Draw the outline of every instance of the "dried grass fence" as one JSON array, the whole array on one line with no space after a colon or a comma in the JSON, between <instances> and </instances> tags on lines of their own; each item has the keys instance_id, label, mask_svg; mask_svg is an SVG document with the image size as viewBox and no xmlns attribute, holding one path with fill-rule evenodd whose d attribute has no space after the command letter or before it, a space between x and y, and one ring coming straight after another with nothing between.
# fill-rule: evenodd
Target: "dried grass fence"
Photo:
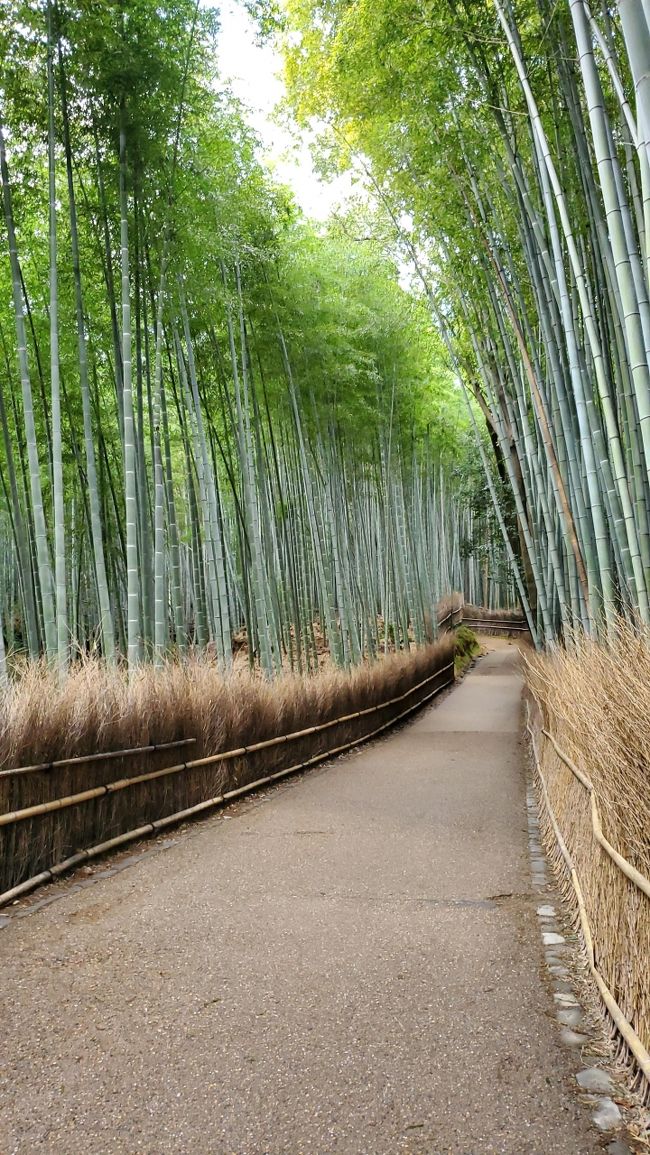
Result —
<instances>
[{"instance_id":1,"label":"dried grass fence","mask_svg":"<svg viewBox=\"0 0 650 1155\"><path fill-rule=\"evenodd\" d=\"M466 603L463 608L463 622L468 628L476 631L500 636L530 638L530 631L527 623L519 610L492 609Z\"/></svg>"},{"instance_id":2,"label":"dried grass fence","mask_svg":"<svg viewBox=\"0 0 650 1155\"><path fill-rule=\"evenodd\" d=\"M545 846L560 878L583 940L586 956L625 1058L632 1058L645 1099L650 1099L650 637L623 624L607 647L584 638L575 638L570 648L527 659L530 728L542 802L541 809Z\"/></svg>"},{"instance_id":3,"label":"dried grass fence","mask_svg":"<svg viewBox=\"0 0 650 1155\"><path fill-rule=\"evenodd\" d=\"M97 852L161 828L221 802L253 782L324 759L374 735L418 707L454 680L454 636L449 632L436 643L408 654L395 654L347 672L332 669L310 679L287 676L270 683L246 674L223 679L214 667L195 662L168 666L161 672L144 668L131 681L94 663L78 666L63 683L43 668L32 670L5 697L0 718L0 904L89 857L89 848Z\"/></svg>"}]
</instances>

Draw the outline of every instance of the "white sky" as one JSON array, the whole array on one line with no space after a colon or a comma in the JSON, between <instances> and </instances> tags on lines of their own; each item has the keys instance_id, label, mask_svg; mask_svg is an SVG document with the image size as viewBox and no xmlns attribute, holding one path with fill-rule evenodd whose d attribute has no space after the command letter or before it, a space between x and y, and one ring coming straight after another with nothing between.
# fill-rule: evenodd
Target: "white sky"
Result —
<instances>
[{"instance_id":1,"label":"white sky","mask_svg":"<svg viewBox=\"0 0 650 1155\"><path fill-rule=\"evenodd\" d=\"M249 120L261 139L263 148L262 156L278 179L291 187L298 203L307 216L322 221L349 196L352 187L350 177L345 175L324 183L315 173L305 133L301 133L295 125L291 133L274 120L275 108L285 95L281 55L269 44L260 45L256 41L256 29L253 21L236 0L222 0L220 7L220 31L218 39L218 64L223 79L229 81L234 93L250 109Z\"/></svg>"}]
</instances>

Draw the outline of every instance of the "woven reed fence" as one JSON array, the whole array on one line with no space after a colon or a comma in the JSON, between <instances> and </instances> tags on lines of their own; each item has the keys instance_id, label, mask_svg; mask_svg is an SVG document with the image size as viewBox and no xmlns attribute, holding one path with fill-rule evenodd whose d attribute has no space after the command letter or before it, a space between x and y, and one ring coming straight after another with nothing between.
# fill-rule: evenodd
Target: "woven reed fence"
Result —
<instances>
[{"instance_id":1,"label":"woven reed fence","mask_svg":"<svg viewBox=\"0 0 650 1155\"><path fill-rule=\"evenodd\" d=\"M530 631L526 621L519 611L499 609L490 610L483 607L466 603L463 607L462 623L472 630L476 632L530 640Z\"/></svg>"},{"instance_id":2,"label":"woven reed fence","mask_svg":"<svg viewBox=\"0 0 650 1155\"><path fill-rule=\"evenodd\" d=\"M589 749L582 747L580 730L554 711L544 692L545 682L529 667L529 695L526 700L527 728L531 743L540 807L543 842L574 919L593 978L602 1000L606 1019L624 1061L630 1065L645 1102L650 1101L650 878L629 860L614 843L623 843L623 825L615 821L608 805L600 797L590 776ZM603 730L609 725L605 710L601 719ZM593 702L594 713L599 710L599 702ZM633 850L623 847L632 858Z\"/></svg>"},{"instance_id":3,"label":"woven reed fence","mask_svg":"<svg viewBox=\"0 0 650 1155\"><path fill-rule=\"evenodd\" d=\"M323 760L378 734L428 701L453 682L455 642L451 631L435 643L409 654L394 655L372 665L309 679L288 679L274 690L262 681L240 683L246 709L237 702L237 681L231 683L221 706L232 713L222 731L227 741L210 750L200 732L154 746L69 756L45 763L0 769L0 905L93 855L217 806L255 784Z\"/></svg>"}]
</instances>

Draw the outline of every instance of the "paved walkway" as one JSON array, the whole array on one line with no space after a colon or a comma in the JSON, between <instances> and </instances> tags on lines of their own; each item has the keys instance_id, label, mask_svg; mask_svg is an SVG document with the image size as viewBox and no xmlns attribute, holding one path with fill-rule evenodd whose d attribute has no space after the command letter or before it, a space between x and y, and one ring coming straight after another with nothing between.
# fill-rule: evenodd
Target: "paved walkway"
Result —
<instances>
[{"instance_id":1,"label":"paved walkway","mask_svg":"<svg viewBox=\"0 0 650 1155\"><path fill-rule=\"evenodd\" d=\"M178 835L173 847L12 923L0 932L0 990L5 1001L0 1032L0 1152L4 1155L167 1155L268 1155L339 1152L348 1155L592 1155L601 1145L572 1089L571 1060L559 1043L552 1001L542 976L542 951L529 879L522 749L519 740L520 689L515 647L502 644L451 695L390 737Z\"/></svg>"}]
</instances>

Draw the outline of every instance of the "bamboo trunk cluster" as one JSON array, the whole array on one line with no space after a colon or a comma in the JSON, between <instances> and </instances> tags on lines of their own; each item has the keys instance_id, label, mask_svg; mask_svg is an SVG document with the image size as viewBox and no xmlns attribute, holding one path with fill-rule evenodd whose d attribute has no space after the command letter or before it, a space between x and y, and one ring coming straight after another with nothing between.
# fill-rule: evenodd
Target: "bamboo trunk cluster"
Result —
<instances>
[{"instance_id":1,"label":"bamboo trunk cluster","mask_svg":"<svg viewBox=\"0 0 650 1155\"><path fill-rule=\"evenodd\" d=\"M405 253L424 282L431 310L448 346L451 363L487 423L503 487L512 494L512 517L496 484L490 454L483 454L487 480L524 608L540 641L549 643L577 624L599 636L609 634L619 615L648 624L650 613L650 34L648 5L640 0L497 0L475 5L458 0L428 6L426 19L414 19L405 0L379 0L371 8L334 2L324 9L316 0L288 0L291 37L285 46L294 102L301 115L321 114L324 103L348 154L353 146L372 163L371 184L388 211Z\"/></svg>"},{"instance_id":2,"label":"bamboo trunk cluster","mask_svg":"<svg viewBox=\"0 0 650 1155\"><path fill-rule=\"evenodd\" d=\"M474 56L477 80L487 100L493 101L501 148L496 170L481 178L469 145L462 152L470 180L463 193L464 209L480 244L471 293L457 307L462 308L472 350L459 355L466 384L479 400L491 426L513 491L539 636L548 642L572 625L607 634L621 614L648 624L650 476L650 323L647 238L650 186L644 126L649 112L643 78L650 63L647 17L639 4L621 2L613 16L605 7L595 15L584 0L552 8L543 1L529 7L540 22L525 32L509 0L494 0L494 12L514 73L503 72L478 51ZM545 76L534 75L528 62L545 19ZM637 101L625 94L629 68Z\"/></svg>"},{"instance_id":3,"label":"bamboo trunk cluster","mask_svg":"<svg viewBox=\"0 0 650 1155\"><path fill-rule=\"evenodd\" d=\"M510 569L516 560L459 478L453 451L440 449L440 431L424 425L411 394L436 392L399 331L415 332L410 302L363 256L371 276L363 285L349 245L342 273L332 268L340 253L310 235L285 205L258 167L236 113L223 114L200 69L208 68L200 5L149 5L103 31L127 61L142 53L126 80L97 49L100 7L76 20L49 0L35 41L21 42L23 4L16 2L8 35L15 59L29 55L35 84L43 65L43 91L31 107L10 77L0 96L0 162L7 262L0 270L8 304L0 309L0 574L0 677L7 677L7 653L45 659L64 673L71 659L90 651L131 668L205 648L227 672L241 651L270 678L287 666L304 673L318 670L326 650L339 666L434 640L437 630L434 608L442 595L460 589L470 601L507 605L516 598ZM151 66L150 84L168 84L164 126L158 129L163 100L153 107L143 78ZM308 293L316 302L301 299L299 260L312 260ZM220 185L226 157L236 178ZM321 268L309 250L321 245ZM94 53L91 72L83 64L88 50ZM339 284L350 297L333 300Z\"/></svg>"}]
</instances>

